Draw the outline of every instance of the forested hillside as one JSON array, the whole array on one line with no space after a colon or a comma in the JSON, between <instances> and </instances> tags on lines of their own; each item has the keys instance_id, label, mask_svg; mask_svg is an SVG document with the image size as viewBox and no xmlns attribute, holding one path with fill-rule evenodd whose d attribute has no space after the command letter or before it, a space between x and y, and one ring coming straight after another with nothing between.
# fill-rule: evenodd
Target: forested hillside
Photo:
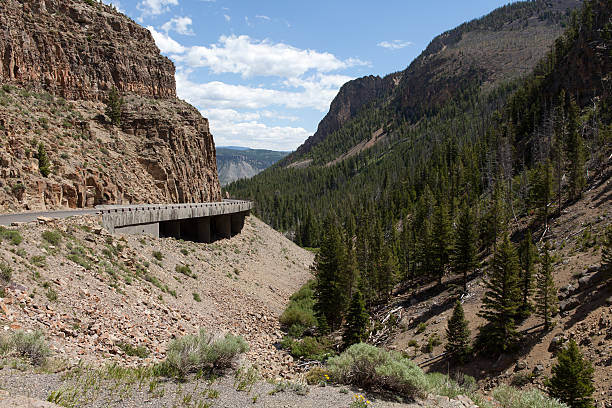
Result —
<instances>
[{"instance_id":1,"label":"forested hillside","mask_svg":"<svg viewBox=\"0 0 612 408\"><path fill-rule=\"evenodd\" d=\"M589 0L576 12L566 14L555 11L561 1L542 15L543 2L516 3L438 37L400 77L389 94L369 101L342 123L326 120L323 131L279 164L248 181L235 182L228 187L233 196L256 199L260 216L303 246L319 248L313 268L315 279L292 298L292 302L281 319L288 333L282 343L294 356L323 359L333 344L341 350L361 341L390 346L399 350L430 353L446 338L446 356L438 370L458 367L473 356L474 375L494 386L510 376L508 367L529 353L558 353L559 365L552 367L550 380L534 379L543 374L543 366L519 379L524 385L538 380L552 396L574 407L590 407L593 402L593 367L584 359L573 336L586 337L579 345L605 346L605 340L592 341L595 331L585 329L593 320L606 321L606 283L612 271L612 230L608 214L612 155L612 0ZM527 72L501 63L489 73L455 66L439 63L422 71L418 67L468 39L483 38L483 32L511 32L509 43L516 44L516 31L530 27L533 20L566 26L563 34L541 47L528 48L537 58ZM388 335L401 319L401 312L414 313L412 306L420 302L427 305L398 332L424 333L428 322L435 326L424 339L393 342ZM596 362L598 399L606 404L610 359ZM487 56L473 56L484 67L503 41L485 43ZM468 299L471 322L477 321L477 336L471 336L461 303ZM445 320L438 318L458 299L445 335L438 330ZM552 340L554 321L563 322L571 341L558 331ZM571 314L579 294L590 308ZM570 373L562 367L563 352L576 364ZM567 282L580 278L580 291ZM550 347L537 342L548 335ZM572 275L562 265L573 262ZM340 101L351 101L345 89ZM418 74L437 73L424 79ZM332 340L342 333L342 343ZM470 59L456 58L457 65Z\"/></svg>"},{"instance_id":2,"label":"forested hillside","mask_svg":"<svg viewBox=\"0 0 612 408\"><path fill-rule=\"evenodd\" d=\"M542 211L542 216L534 226L545 225L550 214L558 213L567 201L579 198L588 178L597 175L608 158L610 150L610 0L588 1L582 11L569 17L567 30L527 76L490 88L481 83L459 86L456 95L434 111L428 109L416 120L410 120L410 111L391 103L385 108L365 108L345 125L310 150L313 164L305 168L276 166L247 181L236 182L228 187L234 197L256 199L259 214L276 228L286 232L303 246L319 246L331 230L338 230L339 240L345 243L350 287L360 285L372 289L365 294L367 303L384 300L395 283L416 279L440 279L449 269L449 258L460 215L469 209L470 223L474 225L479 249L491 251L507 229L523 215ZM332 165L324 165L328 159L337 157L346 151L338 147L325 149L331 156L314 154L335 139L351 147L359 138L348 144L340 134L372 133L381 128L387 136L371 147ZM531 2L516 4L494 12L496 26L506 27L501 18L530 22L527 11L537 7ZM486 17L461 27L480 26L493 18ZM436 48L437 38L428 49Z\"/></svg>"}]
</instances>

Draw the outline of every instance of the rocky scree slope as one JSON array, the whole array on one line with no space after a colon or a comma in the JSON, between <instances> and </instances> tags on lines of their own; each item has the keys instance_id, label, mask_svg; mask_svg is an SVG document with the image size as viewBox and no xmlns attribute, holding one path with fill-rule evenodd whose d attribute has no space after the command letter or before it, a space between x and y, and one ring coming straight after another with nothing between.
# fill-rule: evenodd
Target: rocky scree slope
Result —
<instances>
[{"instance_id":1,"label":"rocky scree slope","mask_svg":"<svg viewBox=\"0 0 612 408\"><path fill-rule=\"evenodd\" d=\"M90 5L85 1L9 0L0 4L0 22L4 28L0 34L0 212L84 207L94 205L151 202L187 202L216 201L222 199L217 174L214 142L206 119L193 107L175 97L174 66L167 58L161 56L149 32L125 16L100 3ZM120 126L113 126L104 115L105 101L113 86L124 95ZM37 152L40 143L50 159L50 176L44 177L39 170Z\"/></svg>"},{"instance_id":2,"label":"rocky scree slope","mask_svg":"<svg viewBox=\"0 0 612 408\"><path fill-rule=\"evenodd\" d=\"M50 221L44 224L29 223L16 228L24 239L16 246L5 239L0 246L0 266L13 272L9 282L3 282L4 297L0 299L0 326L7 330L42 330L56 357L69 367L81 361L96 366L112 363L131 366L140 366L164 358L167 345L173 338L195 333L200 326L214 333L230 332L244 337L251 347L245 357L266 376L289 375L292 370L293 358L273 345L282 338L278 319L291 295L309 278L313 255L295 245L254 217L249 217L241 234L212 244L204 244L138 236L111 236L100 227L97 216ZM124 350L125 344L146 349L148 356L143 358L128 355Z\"/></svg>"}]
</instances>

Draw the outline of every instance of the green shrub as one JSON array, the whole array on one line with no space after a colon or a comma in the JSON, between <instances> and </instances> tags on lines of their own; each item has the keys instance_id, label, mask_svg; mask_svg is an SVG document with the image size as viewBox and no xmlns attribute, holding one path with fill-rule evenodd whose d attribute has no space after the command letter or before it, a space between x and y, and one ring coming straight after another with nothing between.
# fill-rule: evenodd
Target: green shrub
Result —
<instances>
[{"instance_id":1,"label":"green shrub","mask_svg":"<svg viewBox=\"0 0 612 408\"><path fill-rule=\"evenodd\" d=\"M297 337L301 336L306 328L316 327L317 321L313 309L314 302L313 293L313 288L315 281L311 280L290 297L290 301L287 307L279 319L280 322L283 326L292 336Z\"/></svg>"},{"instance_id":2,"label":"green shrub","mask_svg":"<svg viewBox=\"0 0 612 408\"><path fill-rule=\"evenodd\" d=\"M88 270L92 269L91 268L91 263L87 257L86 252L84 248L79 246L76 246L71 249L69 254L65 257Z\"/></svg>"},{"instance_id":3,"label":"green shrub","mask_svg":"<svg viewBox=\"0 0 612 408\"><path fill-rule=\"evenodd\" d=\"M422 370L408 358L395 351L388 351L363 343L359 343L350 347L339 356L329 359L327 365L333 380L339 383L354 385L371 391L390 391L409 398L424 395L429 385L426 377Z\"/></svg>"},{"instance_id":4,"label":"green shrub","mask_svg":"<svg viewBox=\"0 0 612 408\"><path fill-rule=\"evenodd\" d=\"M153 251L152 255L156 260L161 261L163 260L163 256L162 252L158 251Z\"/></svg>"},{"instance_id":5,"label":"green shrub","mask_svg":"<svg viewBox=\"0 0 612 408\"><path fill-rule=\"evenodd\" d=\"M123 352L129 356L133 356L141 358L146 358L150 353L148 349L146 347L142 346L137 346L135 347L128 343L122 342L117 344L117 345Z\"/></svg>"},{"instance_id":6,"label":"green shrub","mask_svg":"<svg viewBox=\"0 0 612 408\"><path fill-rule=\"evenodd\" d=\"M423 351L427 353L429 353L433 352L434 347L435 347L441 344L441 341L438 334L437 333L433 333L428 337L427 344L423 346Z\"/></svg>"},{"instance_id":7,"label":"green shrub","mask_svg":"<svg viewBox=\"0 0 612 408\"><path fill-rule=\"evenodd\" d=\"M42 238L50 244L56 246L61 242L62 238L62 236L60 232L56 230L52 230L54 231L44 231L42 234Z\"/></svg>"},{"instance_id":8,"label":"green shrub","mask_svg":"<svg viewBox=\"0 0 612 408\"><path fill-rule=\"evenodd\" d=\"M422 322L418 324L416 332L418 334L423 333L426 329L427 325L423 322Z\"/></svg>"},{"instance_id":9,"label":"green shrub","mask_svg":"<svg viewBox=\"0 0 612 408\"><path fill-rule=\"evenodd\" d=\"M212 334L207 333L205 329L201 329L197 335L188 335L172 341L168 347L166 358L158 367L157 370L160 375L177 377L182 378L187 374L216 369L224 369L230 367L232 362L237 355L248 351L249 347L245 340L241 337L230 334L226 334L223 338L216 339Z\"/></svg>"},{"instance_id":10,"label":"green shrub","mask_svg":"<svg viewBox=\"0 0 612 408\"><path fill-rule=\"evenodd\" d=\"M175 270L177 272L185 275L189 277L194 277L195 279L195 274L193 274L189 266L187 265L176 265Z\"/></svg>"},{"instance_id":11,"label":"green shrub","mask_svg":"<svg viewBox=\"0 0 612 408\"><path fill-rule=\"evenodd\" d=\"M463 375L456 379L451 378L445 374L437 373L427 373L428 388L428 392L437 395L446 396L450 398L455 398L460 395L471 395L479 389L475 379L471 376Z\"/></svg>"},{"instance_id":12,"label":"green shrub","mask_svg":"<svg viewBox=\"0 0 612 408\"><path fill-rule=\"evenodd\" d=\"M2 226L0 226L0 242L5 239L11 241L9 242L13 245L19 245L23 240L23 238L18 230L11 230L6 228Z\"/></svg>"},{"instance_id":13,"label":"green shrub","mask_svg":"<svg viewBox=\"0 0 612 408\"><path fill-rule=\"evenodd\" d=\"M30 263L40 268L42 268L46 267L46 257L43 255L35 255L30 258Z\"/></svg>"},{"instance_id":14,"label":"green shrub","mask_svg":"<svg viewBox=\"0 0 612 408\"><path fill-rule=\"evenodd\" d=\"M310 360L322 360L331 355L333 355L333 351L331 350L329 342L325 341L325 338L318 339L314 337L307 336L304 339L291 341L290 346L288 347L292 356L298 358L302 358Z\"/></svg>"},{"instance_id":15,"label":"green shrub","mask_svg":"<svg viewBox=\"0 0 612 408\"><path fill-rule=\"evenodd\" d=\"M195 292L193 294L193 299L197 302L201 302L201 298L199 294Z\"/></svg>"},{"instance_id":16,"label":"green shrub","mask_svg":"<svg viewBox=\"0 0 612 408\"><path fill-rule=\"evenodd\" d=\"M0 350L5 354L9 354L13 353L18 356L29 359L33 365L41 365L45 363L47 357L50 353L50 350L46 344L43 334L38 331L31 333L27 333L22 330L19 330L8 335L0 337Z\"/></svg>"},{"instance_id":17,"label":"green shrub","mask_svg":"<svg viewBox=\"0 0 612 408\"><path fill-rule=\"evenodd\" d=\"M0 278L4 283L8 283L11 281L12 277L12 271L11 267L7 264L3 263L0 263Z\"/></svg>"},{"instance_id":18,"label":"green shrub","mask_svg":"<svg viewBox=\"0 0 612 408\"><path fill-rule=\"evenodd\" d=\"M568 406L556 400L546 396L536 389L531 389L526 391L517 389L506 385L502 385L493 390L492 394L495 399L501 404L502 408L568 408Z\"/></svg>"},{"instance_id":19,"label":"green shrub","mask_svg":"<svg viewBox=\"0 0 612 408\"><path fill-rule=\"evenodd\" d=\"M530 373L528 374L524 374L520 373L513 376L510 383L513 387L522 387L532 382L534 375Z\"/></svg>"},{"instance_id":20,"label":"green shrub","mask_svg":"<svg viewBox=\"0 0 612 408\"><path fill-rule=\"evenodd\" d=\"M50 167L51 165L50 161L47 154L43 143L39 143L36 157L38 160L39 170L42 176L47 178L51 171Z\"/></svg>"},{"instance_id":21,"label":"green shrub","mask_svg":"<svg viewBox=\"0 0 612 408\"><path fill-rule=\"evenodd\" d=\"M323 367L319 367L315 366L307 372L305 378L308 384L315 385L327 383L330 379L329 371Z\"/></svg>"}]
</instances>

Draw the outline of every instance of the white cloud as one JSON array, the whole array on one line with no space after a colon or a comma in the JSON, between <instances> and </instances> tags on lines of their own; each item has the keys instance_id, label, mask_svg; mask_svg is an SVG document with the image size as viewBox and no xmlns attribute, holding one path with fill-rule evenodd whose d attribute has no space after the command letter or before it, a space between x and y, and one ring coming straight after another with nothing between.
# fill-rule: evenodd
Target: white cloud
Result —
<instances>
[{"instance_id":1,"label":"white cloud","mask_svg":"<svg viewBox=\"0 0 612 408\"><path fill-rule=\"evenodd\" d=\"M192 18L184 16L186 17L175 17L170 20L162 25L160 29L164 30L167 35L169 31L173 30L178 33L184 35L194 35L193 31L190 27L192 24Z\"/></svg>"},{"instance_id":2,"label":"white cloud","mask_svg":"<svg viewBox=\"0 0 612 408\"><path fill-rule=\"evenodd\" d=\"M399 49L412 45L412 42L400 40L395 40L391 41L383 41L376 44L380 47L381 47L393 50Z\"/></svg>"},{"instance_id":3,"label":"white cloud","mask_svg":"<svg viewBox=\"0 0 612 408\"><path fill-rule=\"evenodd\" d=\"M264 20L269 21L272 19L268 16L264 15L257 15L254 17Z\"/></svg>"},{"instance_id":4,"label":"white cloud","mask_svg":"<svg viewBox=\"0 0 612 408\"><path fill-rule=\"evenodd\" d=\"M233 122L210 121L211 131L217 145L232 145L279 150L293 150L298 146L312 133L303 128L299 127L270 126L256 121L242 122L237 123Z\"/></svg>"},{"instance_id":5,"label":"white cloud","mask_svg":"<svg viewBox=\"0 0 612 408\"><path fill-rule=\"evenodd\" d=\"M225 14L223 15L226 21L226 22L230 22L231 18L229 15Z\"/></svg>"},{"instance_id":6,"label":"white cloud","mask_svg":"<svg viewBox=\"0 0 612 408\"><path fill-rule=\"evenodd\" d=\"M297 88L297 91L289 91L229 84L217 81L202 83L195 83L189 80L185 72L177 72L176 76L177 86L177 93L183 98L195 105L201 107L212 106L223 109L261 109L272 106L281 106L292 109L310 108L325 112L329 107L331 101L337 93L342 78L347 80L351 77L335 76L331 78L321 74L305 79L292 78L284 82L287 87Z\"/></svg>"},{"instance_id":7,"label":"white cloud","mask_svg":"<svg viewBox=\"0 0 612 408\"><path fill-rule=\"evenodd\" d=\"M141 11L145 15L159 15L169 10L169 7L178 5L178 0L141 0L137 5L137 9Z\"/></svg>"},{"instance_id":8,"label":"white cloud","mask_svg":"<svg viewBox=\"0 0 612 408\"><path fill-rule=\"evenodd\" d=\"M342 61L330 53L299 49L283 43L274 44L266 40L262 41L253 40L247 35L233 36L221 36L218 44L213 44L209 47L203 46L192 46L185 55L177 58L177 60L193 68L200 67L208 67L215 73L236 73L244 77L261 76L278 76L286 78L292 78L301 76L311 70L326 72L347 68L353 66L367 64L362 61L353 58Z\"/></svg>"},{"instance_id":9,"label":"white cloud","mask_svg":"<svg viewBox=\"0 0 612 408\"><path fill-rule=\"evenodd\" d=\"M147 26L147 28L151 33L154 39L156 44L159 48L162 53L167 54L180 54L185 52L186 48L166 34L157 31L151 26Z\"/></svg>"}]
</instances>

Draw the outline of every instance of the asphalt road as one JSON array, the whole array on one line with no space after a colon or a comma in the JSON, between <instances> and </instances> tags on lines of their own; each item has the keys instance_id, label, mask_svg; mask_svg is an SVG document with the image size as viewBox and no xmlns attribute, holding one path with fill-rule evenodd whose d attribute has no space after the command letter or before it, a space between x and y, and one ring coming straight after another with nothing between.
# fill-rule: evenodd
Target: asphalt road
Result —
<instances>
[{"instance_id":1,"label":"asphalt road","mask_svg":"<svg viewBox=\"0 0 612 408\"><path fill-rule=\"evenodd\" d=\"M22 223L27 222L36 221L37 217L60 218L66 218L79 215L95 214L99 212L99 209L91 208L86 209L60 211L38 212L30 212L7 214L0 214L0 225L7 226L14 222L18 222Z\"/></svg>"}]
</instances>

